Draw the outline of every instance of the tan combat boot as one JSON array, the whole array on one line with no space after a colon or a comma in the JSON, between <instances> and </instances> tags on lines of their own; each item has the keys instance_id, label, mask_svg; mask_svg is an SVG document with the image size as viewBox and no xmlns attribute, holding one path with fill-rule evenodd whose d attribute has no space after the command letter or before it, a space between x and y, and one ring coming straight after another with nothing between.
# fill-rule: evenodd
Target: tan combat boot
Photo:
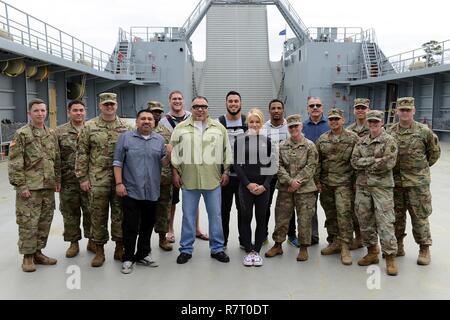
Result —
<instances>
[{"instance_id":1,"label":"tan combat boot","mask_svg":"<svg viewBox=\"0 0 450 320\"><path fill-rule=\"evenodd\" d=\"M33 259L35 264L46 265L55 265L57 264L57 260L52 258L50 258L44 255L41 250L38 250L34 255Z\"/></svg>"},{"instance_id":2,"label":"tan combat boot","mask_svg":"<svg viewBox=\"0 0 450 320\"><path fill-rule=\"evenodd\" d=\"M356 230L355 233L355 237L352 241L352 242L350 246L350 250L356 250L362 248L363 246L362 238L360 230Z\"/></svg>"},{"instance_id":3,"label":"tan combat boot","mask_svg":"<svg viewBox=\"0 0 450 320\"><path fill-rule=\"evenodd\" d=\"M116 245L114 253L114 260L122 261L124 253L124 248L122 240L118 240L117 242L116 240Z\"/></svg>"},{"instance_id":4,"label":"tan combat boot","mask_svg":"<svg viewBox=\"0 0 450 320\"><path fill-rule=\"evenodd\" d=\"M420 245L420 249L418 258L417 263L419 265L425 266L430 264L431 262L431 256L430 254L429 245Z\"/></svg>"},{"instance_id":5,"label":"tan combat boot","mask_svg":"<svg viewBox=\"0 0 450 320\"><path fill-rule=\"evenodd\" d=\"M387 274L391 276L396 276L398 273L398 271L395 259L395 255L393 254L391 255L385 255L386 261Z\"/></svg>"},{"instance_id":6,"label":"tan combat boot","mask_svg":"<svg viewBox=\"0 0 450 320\"><path fill-rule=\"evenodd\" d=\"M88 251L95 254L96 252L96 246L94 241L90 239L89 240L87 246L87 251Z\"/></svg>"},{"instance_id":7,"label":"tan combat boot","mask_svg":"<svg viewBox=\"0 0 450 320\"><path fill-rule=\"evenodd\" d=\"M335 240L325 248L321 250L321 254L326 256L330 255L339 254L341 251L341 245L339 240Z\"/></svg>"},{"instance_id":8,"label":"tan combat boot","mask_svg":"<svg viewBox=\"0 0 450 320\"><path fill-rule=\"evenodd\" d=\"M74 241L76 242L72 242L70 246L67 250L66 253L66 257L68 258L72 258L76 257L79 253L79 245L78 241Z\"/></svg>"},{"instance_id":9,"label":"tan combat boot","mask_svg":"<svg viewBox=\"0 0 450 320\"><path fill-rule=\"evenodd\" d=\"M352 265L352 257L349 249L349 245L347 243L343 242L342 241L341 248L341 261L343 265L348 265L346 266Z\"/></svg>"},{"instance_id":10,"label":"tan combat boot","mask_svg":"<svg viewBox=\"0 0 450 320\"><path fill-rule=\"evenodd\" d=\"M102 244L96 244L96 254L92 261L91 262L91 266L95 268L100 267L102 266L105 261L104 245Z\"/></svg>"},{"instance_id":11,"label":"tan combat boot","mask_svg":"<svg viewBox=\"0 0 450 320\"><path fill-rule=\"evenodd\" d=\"M23 272L29 273L31 272L35 272L36 270L35 263L34 265L33 259L33 255L31 254L27 254L25 255L24 255L22 267Z\"/></svg>"},{"instance_id":12,"label":"tan combat boot","mask_svg":"<svg viewBox=\"0 0 450 320\"><path fill-rule=\"evenodd\" d=\"M276 242L274 246L268 251L265 253L265 257L270 258L274 257L278 255L282 255L283 253L282 247L282 243L278 242Z\"/></svg>"},{"instance_id":13,"label":"tan combat boot","mask_svg":"<svg viewBox=\"0 0 450 320\"><path fill-rule=\"evenodd\" d=\"M166 233L159 233L159 246L162 250L167 251L172 251L173 249L172 245L170 244L166 238Z\"/></svg>"},{"instance_id":14,"label":"tan combat boot","mask_svg":"<svg viewBox=\"0 0 450 320\"><path fill-rule=\"evenodd\" d=\"M297 261L302 262L307 261L309 257L308 254L307 246L301 245L298 256L297 257Z\"/></svg>"},{"instance_id":15,"label":"tan combat boot","mask_svg":"<svg viewBox=\"0 0 450 320\"><path fill-rule=\"evenodd\" d=\"M375 245L368 247L368 254L358 261L358 265L363 266L368 266L372 264L376 264L379 263L379 249L378 245Z\"/></svg>"},{"instance_id":16,"label":"tan combat boot","mask_svg":"<svg viewBox=\"0 0 450 320\"><path fill-rule=\"evenodd\" d=\"M405 252L404 247L403 238L398 238L397 243L398 248L397 253L397 257L401 257L405 256Z\"/></svg>"}]
</instances>

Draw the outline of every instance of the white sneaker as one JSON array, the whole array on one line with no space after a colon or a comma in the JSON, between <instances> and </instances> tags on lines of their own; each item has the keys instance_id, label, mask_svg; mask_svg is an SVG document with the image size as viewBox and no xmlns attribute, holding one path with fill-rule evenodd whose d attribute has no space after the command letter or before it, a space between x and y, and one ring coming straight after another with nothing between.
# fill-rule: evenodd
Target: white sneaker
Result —
<instances>
[{"instance_id":1,"label":"white sneaker","mask_svg":"<svg viewBox=\"0 0 450 320\"><path fill-rule=\"evenodd\" d=\"M253 258L253 264L255 267L259 267L263 265L263 258L258 254L260 253L254 253Z\"/></svg>"},{"instance_id":2,"label":"white sneaker","mask_svg":"<svg viewBox=\"0 0 450 320\"><path fill-rule=\"evenodd\" d=\"M252 252L251 252L244 256L243 263L243 265L247 267L253 266L254 264L253 260L254 256L253 257L254 253Z\"/></svg>"},{"instance_id":3,"label":"white sneaker","mask_svg":"<svg viewBox=\"0 0 450 320\"><path fill-rule=\"evenodd\" d=\"M134 266L134 263L130 261L126 261L122 264L122 268L121 272L124 274L131 274L133 270Z\"/></svg>"},{"instance_id":4,"label":"white sneaker","mask_svg":"<svg viewBox=\"0 0 450 320\"><path fill-rule=\"evenodd\" d=\"M152 260L151 256L149 255L138 261L137 262L138 264L153 268L158 267L159 265L159 264Z\"/></svg>"}]
</instances>

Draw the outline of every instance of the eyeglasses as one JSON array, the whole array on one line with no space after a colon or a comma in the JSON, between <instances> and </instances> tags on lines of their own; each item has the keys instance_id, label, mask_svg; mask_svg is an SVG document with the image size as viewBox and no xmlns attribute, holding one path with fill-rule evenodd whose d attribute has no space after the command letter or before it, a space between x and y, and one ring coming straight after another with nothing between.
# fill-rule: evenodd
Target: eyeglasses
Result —
<instances>
[{"instance_id":1,"label":"eyeglasses","mask_svg":"<svg viewBox=\"0 0 450 320\"><path fill-rule=\"evenodd\" d=\"M203 110L207 110L209 106L207 105L193 105L192 108L194 110L201 110L199 109Z\"/></svg>"},{"instance_id":2,"label":"eyeglasses","mask_svg":"<svg viewBox=\"0 0 450 320\"><path fill-rule=\"evenodd\" d=\"M318 109L322 107L322 104L312 104L308 106L310 107L308 108L317 108Z\"/></svg>"},{"instance_id":3,"label":"eyeglasses","mask_svg":"<svg viewBox=\"0 0 450 320\"><path fill-rule=\"evenodd\" d=\"M342 118L329 118L328 120L331 122L336 121L338 121Z\"/></svg>"},{"instance_id":4,"label":"eyeglasses","mask_svg":"<svg viewBox=\"0 0 450 320\"><path fill-rule=\"evenodd\" d=\"M369 109L365 106L357 106L356 105L355 110L366 110Z\"/></svg>"}]
</instances>

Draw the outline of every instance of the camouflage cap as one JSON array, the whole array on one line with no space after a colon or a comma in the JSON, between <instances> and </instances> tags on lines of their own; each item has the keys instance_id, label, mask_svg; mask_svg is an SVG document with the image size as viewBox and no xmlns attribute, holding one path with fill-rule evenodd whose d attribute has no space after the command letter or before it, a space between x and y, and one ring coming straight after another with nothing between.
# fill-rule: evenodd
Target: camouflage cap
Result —
<instances>
[{"instance_id":1,"label":"camouflage cap","mask_svg":"<svg viewBox=\"0 0 450 320\"><path fill-rule=\"evenodd\" d=\"M147 104L149 112L150 111L159 111L164 112L164 107L162 103L157 101L149 101Z\"/></svg>"},{"instance_id":2,"label":"camouflage cap","mask_svg":"<svg viewBox=\"0 0 450 320\"><path fill-rule=\"evenodd\" d=\"M287 121L287 123L288 127L296 125L302 125L302 116L298 114L296 114L294 115L288 116Z\"/></svg>"},{"instance_id":3,"label":"camouflage cap","mask_svg":"<svg viewBox=\"0 0 450 320\"><path fill-rule=\"evenodd\" d=\"M384 113L382 111L378 110L372 110L368 112L367 116L367 120L369 121L371 120L376 121L380 121L380 122L384 121Z\"/></svg>"},{"instance_id":4,"label":"camouflage cap","mask_svg":"<svg viewBox=\"0 0 450 320\"><path fill-rule=\"evenodd\" d=\"M338 108L332 108L328 113L328 118L340 118L340 119L344 118L344 114L343 110L342 110Z\"/></svg>"},{"instance_id":5,"label":"camouflage cap","mask_svg":"<svg viewBox=\"0 0 450 320\"><path fill-rule=\"evenodd\" d=\"M113 93L103 93L99 95L100 104L102 105L108 103L112 103L117 104L117 94Z\"/></svg>"},{"instance_id":6,"label":"camouflage cap","mask_svg":"<svg viewBox=\"0 0 450 320\"><path fill-rule=\"evenodd\" d=\"M412 97L402 97L404 98L399 98L397 101L397 109L414 109L415 107L415 99Z\"/></svg>"},{"instance_id":7,"label":"camouflage cap","mask_svg":"<svg viewBox=\"0 0 450 320\"><path fill-rule=\"evenodd\" d=\"M367 106L365 107L370 108L370 100L365 98L356 98L354 101L354 107L359 106Z\"/></svg>"}]
</instances>

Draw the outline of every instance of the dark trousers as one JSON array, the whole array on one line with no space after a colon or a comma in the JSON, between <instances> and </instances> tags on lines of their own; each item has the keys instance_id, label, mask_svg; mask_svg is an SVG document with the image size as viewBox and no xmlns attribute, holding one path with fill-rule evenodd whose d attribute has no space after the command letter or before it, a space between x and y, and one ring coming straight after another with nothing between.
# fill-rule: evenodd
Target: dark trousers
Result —
<instances>
[{"instance_id":1,"label":"dark trousers","mask_svg":"<svg viewBox=\"0 0 450 320\"><path fill-rule=\"evenodd\" d=\"M232 206L233 200L233 195L235 198L235 203L237 210L238 227L239 237L239 241L242 245L241 236L241 229L240 231L241 223L241 209L239 197L239 187L240 183L238 177L231 176L229 183L227 186L221 188L222 196L221 211L222 221L222 225L224 237L224 246L228 246L227 245L229 234L229 228L230 214Z\"/></svg>"},{"instance_id":2,"label":"dark trousers","mask_svg":"<svg viewBox=\"0 0 450 320\"><path fill-rule=\"evenodd\" d=\"M273 201L273 197L276 189L276 185L278 180L276 176L271 180L270 190L269 201L266 213L265 230L266 238L268 238L269 234L268 226L269 224L271 213L271 206ZM296 237L296 227L295 214L292 214L292 217L289 224L288 235L288 237Z\"/></svg>"},{"instance_id":3,"label":"dark trousers","mask_svg":"<svg viewBox=\"0 0 450 320\"><path fill-rule=\"evenodd\" d=\"M246 187L241 184L239 188L239 194L242 212L241 221L241 239L247 253L251 252L252 250L259 253L263 243L266 238L266 224L265 226L267 207L269 203L270 192L267 191L258 196L253 195ZM252 235L251 224L253 216L253 207L255 207L256 228L255 233L255 244L252 246Z\"/></svg>"},{"instance_id":4,"label":"dark trousers","mask_svg":"<svg viewBox=\"0 0 450 320\"><path fill-rule=\"evenodd\" d=\"M123 218L122 227L123 231L124 253L123 261L137 261L147 256L151 251L150 241L155 222L156 206L157 202L147 201L139 201L126 196L123 200ZM138 237L137 250L136 252L136 243Z\"/></svg>"}]
</instances>

